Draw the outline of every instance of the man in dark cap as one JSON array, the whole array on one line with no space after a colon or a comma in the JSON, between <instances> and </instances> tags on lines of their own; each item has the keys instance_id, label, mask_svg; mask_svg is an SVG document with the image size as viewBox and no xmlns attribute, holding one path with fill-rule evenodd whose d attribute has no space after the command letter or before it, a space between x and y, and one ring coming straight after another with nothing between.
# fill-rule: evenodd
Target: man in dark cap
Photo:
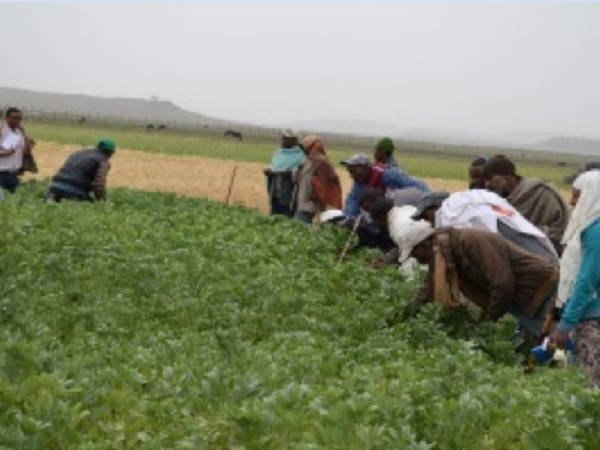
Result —
<instances>
[{"instance_id":1,"label":"man in dark cap","mask_svg":"<svg viewBox=\"0 0 600 450\"><path fill-rule=\"evenodd\" d=\"M107 175L110 169L110 159L116 151L115 142L109 139L101 139L95 148L78 151L70 155L59 171L52 179L47 199L59 202L64 199L80 201L102 201L106 199L106 189ZM89 194L93 193L93 197Z\"/></svg>"},{"instance_id":2,"label":"man in dark cap","mask_svg":"<svg viewBox=\"0 0 600 450\"><path fill-rule=\"evenodd\" d=\"M369 188L377 189L385 194L393 190L398 190L408 188L416 188L423 192L428 192L430 188L422 181L414 178L401 171L397 168L389 167L382 167L371 163L367 155L359 153L341 163L347 168L350 175L354 182L353 186L346 199L345 208L345 212L348 217L357 217L360 213L360 200L364 192Z\"/></svg>"},{"instance_id":3,"label":"man in dark cap","mask_svg":"<svg viewBox=\"0 0 600 450\"><path fill-rule=\"evenodd\" d=\"M554 187L540 179L529 179L518 176L514 163L506 157L500 155L492 158L483 168L483 174L486 181L486 188L505 198L528 220L548 235L558 253L562 252L561 240L567 225L569 217L569 210L565 201L559 192Z\"/></svg>"}]
</instances>

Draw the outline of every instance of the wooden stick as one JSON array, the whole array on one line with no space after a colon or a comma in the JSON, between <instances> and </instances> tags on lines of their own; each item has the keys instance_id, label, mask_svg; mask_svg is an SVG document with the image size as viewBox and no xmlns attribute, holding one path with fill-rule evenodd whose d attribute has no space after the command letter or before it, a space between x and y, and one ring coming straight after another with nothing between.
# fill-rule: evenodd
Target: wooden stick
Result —
<instances>
[{"instance_id":1,"label":"wooden stick","mask_svg":"<svg viewBox=\"0 0 600 450\"><path fill-rule=\"evenodd\" d=\"M231 177L229 185L225 203L228 205L230 204L230 200L235 179L237 170L237 166L234 166Z\"/></svg>"},{"instance_id":2,"label":"wooden stick","mask_svg":"<svg viewBox=\"0 0 600 450\"><path fill-rule=\"evenodd\" d=\"M360 224L362 220L363 216L359 216L355 221L353 227L344 247L341 254L338 262L342 262L344 258L345 258L350 246L352 240L355 235Z\"/></svg>"}]
</instances>

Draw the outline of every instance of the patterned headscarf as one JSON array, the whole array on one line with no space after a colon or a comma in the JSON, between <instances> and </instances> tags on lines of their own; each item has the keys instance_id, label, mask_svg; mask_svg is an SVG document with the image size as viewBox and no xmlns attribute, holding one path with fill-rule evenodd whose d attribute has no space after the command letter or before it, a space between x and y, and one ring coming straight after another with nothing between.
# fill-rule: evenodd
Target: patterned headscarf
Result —
<instances>
[{"instance_id":1,"label":"patterned headscarf","mask_svg":"<svg viewBox=\"0 0 600 450\"><path fill-rule=\"evenodd\" d=\"M309 159L313 154L315 155L320 154L325 155L325 151L323 142L318 136L314 135L305 136L301 141L302 146L306 149Z\"/></svg>"}]
</instances>

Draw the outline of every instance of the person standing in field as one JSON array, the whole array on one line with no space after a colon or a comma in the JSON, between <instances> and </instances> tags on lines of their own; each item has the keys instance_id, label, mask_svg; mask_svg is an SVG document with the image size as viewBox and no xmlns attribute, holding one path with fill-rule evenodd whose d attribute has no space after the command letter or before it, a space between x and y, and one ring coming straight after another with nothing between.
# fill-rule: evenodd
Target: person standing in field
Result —
<instances>
[{"instance_id":1,"label":"person standing in field","mask_svg":"<svg viewBox=\"0 0 600 450\"><path fill-rule=\"evenodd\" d=\"M347 169L354 183L346 199L345 208L345 212L348 217L357 217L360 213L360 200L362 196L368 188L372 188L382 191L386 196L390 191L409 188L416 188L423 192L429 192L429 189L425 182L411 177L397 168L371 163L367 155L358 153L351 158L341 162Z\"/></svg>"},{"instance_id":2,"label":"person standing in field","mask_svg":"<svg viewBox=\"0 0 600 450\"><path fill-rule=\"evenodd\" d=\"M569 209L561 194L551 185L539 179L532 179L524 178L518 175L514 163L505 156L495 156L483 166L483 172L487 189L492 191L505 198L528 220L547 234L558 253L562 253L561 239L566 229L569 218Z\"/></svg>"},{"instance_id":3,"label":"person standing in field","mask_svg":"<svg viewBox=\"0 0 600 450\"><path fill-rule=\"evenodd\" d=\"M555 347L564 347L570 335L574 337L576 362L584 368L592 385L600 388L600 170L593 170L581 174L573 183L571 204L575 207L562 241L566 246L561 259L558 299L559 307L566 303L559 324L551 336L550 341Z\"/></svg>"},{"instance_id":4,"label":"person standing in field","mask_svg":"<svg viewBox=\"0 0 600 450\"><path fill-rule=\"evenodd\" d=\"M80 201L104 201L106 197L107 176L110 169L110 161L116 150L116 143L109 139L101 139L95 148L78 151L69 156L56 175L52 178L47 199L58 202L64 199Z\"/></svg>"},{"instance_id":5,"label":"person standing in field","mask_svg":"<svg viewBox=\"0 0 600 450\"><path fill-rule=\"evenodd\" d=\"M306 155L306 159L302 164L297 172L296 182L297 186L296 218L306 223L312 223L314 215L329 208L342 209L342 198L340 181L333 166L326 155L323 142L318 136L311 135L303 138L300 144Z\"/></svg>"},{"instance_id":6,"label":"person standing in field","mask_svg":"<svg viewBox=\"0 0 600 450\"><path fill-rule=\"evenodd\" d=\"M33 167L24 167L24 159L33 162L31 151L36 142L27 137L21 125L22 119L22 112L17 108L11 107L7 109L5 116L5 122L1 128L0 145L0 186L13 194L19 185L19 175L26 169L33 170Z\"/></svg>"},{"instance_id":7,"label":"person standing in field","mask_svg":"<svg viewBox=\"0 0 600 450\"><path fill-rule=\"evenodd\" d=\"M270 215L282 215L292 218L295 214L294 193L296 184L294 183L295 173L306 159L306 155L300 146L298 140L297 135L294 131L287 129L282 132L281 146L273 155L270 167L264 171L267 178L267 189L270 205Z\"/></svg>"}]
</instances>

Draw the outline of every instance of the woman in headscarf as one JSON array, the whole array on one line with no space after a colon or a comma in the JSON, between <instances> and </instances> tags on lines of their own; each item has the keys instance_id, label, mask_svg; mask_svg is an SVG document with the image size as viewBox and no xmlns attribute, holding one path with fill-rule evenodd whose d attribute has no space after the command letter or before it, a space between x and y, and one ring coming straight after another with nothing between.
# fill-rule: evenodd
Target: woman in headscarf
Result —
<instances>
[{"instance_id":1,"label":"woman in headscarf","mask_svg":"<svg viewBox=\"0 0 600 450\"><path fill-rule=\"evenodd\" d=\"M296 218L307 223L311 223L316 213L323 211L329 208L341 209L342 205L341 185L335 170L326 155L323 142L318 136L310 135L302 139L301 144L306 154L306 159L298 172L297 181L297 205Z\"/></svg>"},{"instance_id":2,"label":"woman in headscarf","mask_svg":"<svg viewBox=\"0 0 600 450\"><path fill-rule=\"evenodd\" d=\"M551 337L551 343L558 347L563 347L571 334L575 343L576 362L583 366L592 384L600 388L600 171L594 170L580 175L573 184L571 204L574 208L562 241L566 247L561 259L558 299L559 307L566 303L559 325Z\"/></svg>"}]
</instances>

